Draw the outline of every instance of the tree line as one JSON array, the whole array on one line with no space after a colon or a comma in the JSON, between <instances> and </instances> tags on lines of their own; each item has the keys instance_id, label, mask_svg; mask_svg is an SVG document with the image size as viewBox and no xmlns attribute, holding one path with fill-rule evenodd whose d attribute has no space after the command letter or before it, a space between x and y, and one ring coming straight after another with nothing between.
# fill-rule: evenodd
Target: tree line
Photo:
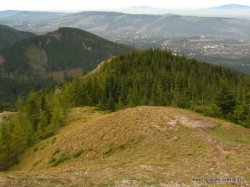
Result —
<instances>
[{"instance_id":1,"label":"tree line","mask_svg":"<svg viewBox=\"0 0 250 187\"><path fill-rule=\"evenodd\" d=\"M16 105L17 112L15 116L9 120L5 121L0 124L0 170L5 170L10 166L18 162L18 157L26 148L43 139L53 136L56 131L64 124L64 120L66 115L66 108L61 104L63 103L60 99L59 94L57 89L53 92L49 93L45 91L41 93L30 92L25 102L20 98L19 98Z\"/></svg>"},{"instance_id":2,"label":"tree line","mask_svg":"<svg viewBox=\"0 0 250 187\"><path fill-rule=\"evenodd\" d=\"M62 93L64 98L63 101L72 107L84 105L98 106L100 108L113 111L128 107L142 105L171 106L191 109L215 117L219 117L230 120L246 127L250 127L249 109L250 105L250 76L224 68L220 66L199 62L193 59L188 59L182 56L175 56L170 52L154 49L143 51L136 51L116 57L100 66L95 72L83 77L78 78L65 85Z\"/></svg>"}]
</instances>

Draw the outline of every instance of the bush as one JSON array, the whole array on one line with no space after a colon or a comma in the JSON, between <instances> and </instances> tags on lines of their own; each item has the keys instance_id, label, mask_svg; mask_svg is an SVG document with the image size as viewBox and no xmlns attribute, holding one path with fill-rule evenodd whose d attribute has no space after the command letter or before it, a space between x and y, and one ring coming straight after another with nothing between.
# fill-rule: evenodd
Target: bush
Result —
<instances>
[{"instance_id":1,"label":"bush","mask_svg":"<svg viewBox=\"0 0 250 187\"><path fill-rule=\"evenodd\" d=\"M222 112L220 108L215 104L207 104L209 105L204 105L196 106L194 109L194 111L201 113L207 116L214 117L220 117L222 116Z\"/></svg>"},{"instance_id":2,"label":"bush","mask_svg":"<svg viewBox=\"0 0 250 187\"><path fill-rule=\"evenodd\" d=\"M85 150L81 149L80 150L74 153L73 156L75 158L79 157L84 151Z\"/></svg>"},{"instance_id":3,"label":"bush","mask_svg":"<svg viewBox=\"0 0 250 187\"><path fill-rule=\"evenodd\" d=\"M55 135L55 132L54 131L50 131L40 137L42 140L46 139Z\"/></svg>"},{"instance_id":4,"label":"bush","mask_svg":"<svg viewBox=\"0 0 250 187\"><path fill-rule=\"evenodd\" d=\"M113 149L110 147L104 151L103 155L110 155L112 153Z\"/></svg>"},{"instance_id":5,"label":"bush","mask_svg":"<svg viewBox=\"0 0 250 187\"><path fill-rule=\"evenodd\" d=\"M61 154L58 159L52 157L50 161L49 160L49 165L50 163L52 167L56 167L57 166L61 163L69 159L69 157L64 154Z\"/></svg>"},{"instance_id":6,"label":"bush","mask_svg":"<svg viewBox=\"0 0 250 187\"><path fill-rule=\"evenodd\" d=\"M52 156L53 156L59 153L60 151L60 149L58 148L53 152Z\"/></svg>"}]
</instances>

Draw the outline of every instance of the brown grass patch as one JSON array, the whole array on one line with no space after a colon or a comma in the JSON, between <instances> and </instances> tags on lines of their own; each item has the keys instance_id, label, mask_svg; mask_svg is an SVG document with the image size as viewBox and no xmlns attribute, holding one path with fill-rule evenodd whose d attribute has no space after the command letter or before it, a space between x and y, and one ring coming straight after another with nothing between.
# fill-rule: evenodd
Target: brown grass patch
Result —
<instances>
[{"instance_id":1,"label":"brown grass patch","mask_svg":"<svg viewBox=\"0 0 250 187\"><path fill-rule=\"evenodd\" d=\"M40 75L45 76L47 75L46 70L48 65L48 61L46 52L40 47L35 45L31 46L26 49L26 56L27 56L29 60L29 64L30 66L34 71L36 73Z\"/></svg>"},{"instance_id":2,"label":"brown grass patch","mask_svg":"<svg viewBox=\"0 0 250 187\"><path fill-rule=\"evenodd\" d=\"M120 186L124 185L129 186L161 186L208 185L205 183L196 184L191 182L193 177L246 177L242 185L249 184L248 178L250 165L249 159L250 151L250 144L247 140L244 144L236 144L231 141L227 141L227 135L221 136L220 131L230 133L236 131L240 134L242 139L250 140L250 130L216 119L203 116L190 111L180 109L164 107L138 107L125 109L114 113L107 113L98 111L94 108L85 108L73 108L67 119L67 125L63 128L54 136L40 142L25 152L20 159L20 163L12 168L9 172L3 175L8 184L12 183L18 185L18 181L25 181L25 184L51 186L55 185L96 186L100 185L107 186ZM220 186L229 186L234 185L231 183L220 183ZM215 128L210 128L210 124L217 125ZM189 120L180 120L184 117ZM54 167L52 165L53 161L56 163ZM195 123L195 128L191 125ZM188 121L189 125L185 124Z\"/></svg>"}]
</instances>

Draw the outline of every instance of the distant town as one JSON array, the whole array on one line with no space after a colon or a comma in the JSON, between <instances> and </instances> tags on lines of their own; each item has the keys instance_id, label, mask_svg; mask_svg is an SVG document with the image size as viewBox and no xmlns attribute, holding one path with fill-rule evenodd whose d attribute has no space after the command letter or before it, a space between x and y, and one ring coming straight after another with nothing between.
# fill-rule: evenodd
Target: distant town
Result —
<instances>
[{"instance_id":1,"label":"distant town","mask_svg":"<svg viewBox=\"0 0 250 187\"><path fill-rule=\"evenodd\" d=\"M190 57L196 57L197 55L212 56L222 56L229 55L232 57L237 57L239 58L250 55L250 43L246 41L229 40L225 39L211 38L203 36L199 36L201 37L182 39L170 39L163 41L160 45L161 48L166 49L172 50L174 53L178 54L182 54L186 55Z\"/></svg>"}]
</instances>

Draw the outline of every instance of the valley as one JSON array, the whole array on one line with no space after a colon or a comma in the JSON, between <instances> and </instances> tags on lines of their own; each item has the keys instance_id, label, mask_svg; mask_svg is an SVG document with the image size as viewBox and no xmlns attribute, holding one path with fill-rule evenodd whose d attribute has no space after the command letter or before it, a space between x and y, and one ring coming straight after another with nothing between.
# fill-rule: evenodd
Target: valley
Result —
<instances>
[{"instance_id":1,"label":"valley","mask_svg":"<svg viewBox=\"0 0 250 187\"><path fill-rule=\"evenodd\" d=\"M250 72L250 41L243 41L227 39L219 38L214 38L203 36L199 37L185 38L174 38L165 40L162 42L152 45L155 47L159 47L163 49L167 49L173 51L174 54L183 55L190 57L188 58L193 58L208 62L214 64L220 64L227 67L249 74Z\"/></svg>"},{"instance_id":2,"label":"valley","mask_svg":"<svg viewBox=\"0 0 250 187\"><path fill-rule=\"evenodd\" d=\"M216 64L221 64L227 67L246 73L250 74L249 59L248 57L250 36L248 30L250 30L250 20L242 18L227 18L219 16L211 17L186 16L173 14L154 15L136 14L130 14L117 12L95 11L86 11L77 13L58 15L51 19L38 18L35 22L34 20L21 21L17 18L9 19L0 19L0 23L5 24L20 30L41 34L47 33L62 27L70 27L82 29L95 34L113 42L124 44L137 48L144 49L152 47L157 47L178 52L178 54L182 54L196 58L203 61ZM26 15L32 15L32 12Z\"/></svg>"}]
</instances>

